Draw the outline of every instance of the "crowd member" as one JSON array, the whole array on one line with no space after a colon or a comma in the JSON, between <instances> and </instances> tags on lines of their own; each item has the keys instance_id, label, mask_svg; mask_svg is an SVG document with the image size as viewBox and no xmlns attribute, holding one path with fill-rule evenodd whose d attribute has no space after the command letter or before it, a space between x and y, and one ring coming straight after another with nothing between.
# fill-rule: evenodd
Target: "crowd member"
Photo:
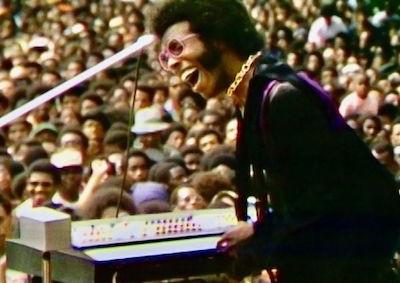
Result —
<instances>
[{"instance_id":1,"label":"crowd member","mask_svg":"<svg viewBox=\"0 0 400 283\"><path fill-rule=\"evenodd\" d=\"M207 203L197 190L189 184L184 184L177 187L171 192L170 199L170 203L173 211L179 211L194 210L203 209L207 207Z\"/></svg>"},{"instance_id":2,"label":"crowd member","mask_svg":"<svg viewBox=\"0 0 400 283\"><path fill-rule=\"evenodd\" d=\"M180 153L181 157L185 164L185 166L190 175L194 173L195 172L200 170L200 164L203 153L197 146L183 146L180 151Z\"/></svg>"},{"instance_id":3,"label":"crowd member","mask_svg":"<svg viewBox=\"0 0 400 283\"><path fill-rule=\"evenodd\" d=\"M211 172L214 172L220 174L223 178L227 178L232 184L234 183L235 173L235 171L237 167L236 159L234 154L226 153L222 153L218 154L215 150L214 152L212 152L216 155L213 155L208 161L208 167Z\"/></svg>"},{"instance_id":4,"label":"crowd member","mask_svg":"<svg viewBox=\"0 0 400 283\"><path fill-rule=\"evenodd\" d=\"M128 182L132 185L137 182L143 182L148 181L149 171L153 163L146 153L140 150L132 150L128 153L126 164L126 168L122 168L126 171Z\"/></svg>"},{"instance_id":5,"label":"crowd member","mask_svg":"<svg viewBox=\"0 0 400 283\"><path fill-rule=\"evenodd\" d=\"M2 195L6 197L10 200L12 200L16 197L13 196L12 189L12 181L13 177L12 170L11 165L12 167L12 159L5 157L1 157L0 160L0 190Z\"/></svg>"},{"instance_id":6,"label":"crowd member","mask_svg":"<svg viewBox=\"0 0 400 283\"><path fill-rule=\"evenodd\" d=\"M222 133L225 125L223 117L220 113L214 110L206 109L200 113L199 114L199 120L203 125L205 128L214 130L220 133ZM221 112L221 107L219 109Z\"/></svg>"},{"instance_id":7,"label":"crowd member","mask_svg":"<svg viewBox=\"0 0 400 283\"><path fill-rule=\"evenodd\" d=\"M98 157L91 161L90 167L90 171L89 175L85 181L82 189L79 194L78 200L74 204L73 212L73 216L76 216L75 212L80 211L84 211L88 205L104 183L108 180L114 176L115 172L107 159L103 157Z\"/></svg>"},{"instance_id":8,"label":"crowd member","mask_svg":"<svg viewBox=\"0 0 400 283\"><path fill-rule=\"evenodd\" d=\"M110 186L106 181L92 197L84 207L80 208L78 213L81 219L97 219L112 218L116 217L117 208L119 203L119 199L121 192L121 187L117 185ZM122 194L119 211L118 215L122 217L135 214L135 208L129 193L124 191Z\"/></svg>"},{"instance_id":9,"label":"crowd member","mask_svg":"<svg viewBox=\"0 0 400 283\"><path fill-rule=\"evenodd\" d=\"M236 146L237 129L238 123L238 122L236 118L231 118L227 123L225 127L225 135L224 144L231 146L233 148L237 147Z\"/></svg>"},{"instance_id":10,"label":"crowd member","mask_svg":"<svg viewBox=\"0 0 400 283\"><path fill-rule=\"evenodd\" d=\"M127 149L128 145L127 146L128 140L128 131L127 129L123 130L113 129L109 129L105 135L103 143L104 145L104 154L108 156L110 155L117 154L121 154Z\"/></svg>"},{"instance_id":11,"label":"crowd member","mask_svg":"<svg viewBox=\"0 0 400 283\"><path fill-rule=\"evenodd\" d=\"M390 141L392 145L393 146L395 147L400 145L400 118L396 118L393 122L390 135Z\"/></svg>"},{"instance_id":12,"label":"crowd member","mask_svg":"<svg viewBox=\"0 0 400 283\"><path fill-rule=\"evenodd\" d=\"M76 114L80 114L80 97L85 88L82 86L77 86L70 89L64 93L63 94L60 98L60 105L62 109L70 109Z\"/></svg>"},{"instance_id":13,"label":"crowd member","mask_svg":"<svg viewBox=\"0 0 400 283\"><path fill-rule=\"evenodd\" d=\"M29 137L31 139L38 141L48 154L50 154L54 152L56 148L56 142L58 135L58 129L53 123L47 122L42 122L35 126L31 131Z\"/></svg>"},{"instance_id":14,"label":"crowd member","mask_svg":"<svg viewBox=\"0 0 400 283\"><path fill-rule=\"evenodd\" d=\"M63 148L53 153L50 158L50 162L56 167L58 168L61 176L61 183L62 185L52 197L52 203L54 208L61 209L69 209L74 210L78 208L76 204L79 198L79 194L83 189L83 160L81 152L79 150L71 148Z\"/></svg>"},{"instance_id":15,"label":"crowd member","mask_svg":"<svg viewBox=\"0 0 400 283\"><path fill-rule=\"evenodd\" d=\"M87 164L87 157L88 139L84 134L80 128L76 126L64 126L66 127L62 128L59 134L58 139L57 146L61 148L72 148L77 149L81 153L83 160L83 164Z\"/></svg>"},{"instance_id":16,"label":"crowd member","mask_svg":"<svg viewBox=\"0 0 400 283\"><path fill-rule=\"evenodd\" d=\"M379 96L375 95L369 91L369 82L367 76L364 74L355 74L352 83L354 91L342 99L339 109L341 115L345 117L352 114L377 114L381 101Z\"/></svg>"},{"instance_id":17,"label":"crowd member","mask_svg":"<svg viewBox=\"0 0 400 283\"><path fill-rule=\"evenodd\" d=\"M172 157L178 155L180 149L183 145L185 141L187 133L187 130L180 124L175 123L177 124L172 124L163 134L163 148L166 157Z\"/></svg>"},{"instance_id":18,"label":"crowd member","mask_svg":"<svg viewBox=\"0 0 400 283\"><path fill-rule=\"evenodd\" d=\"M361 117L360 116L361 136L362 138L366 144L371 145L379 139L379 134L380 134L382 130L382 126L381 121L376 115L365 115Z\"/></svg>"},{"instance_id":19,"label":"crowd member","mask_svg":"<svg viewBox=\"0 0 400 283\"><path fill-rule=\"evenodd\" d=\"M179 115L181 111L181 106L179 102L180 98L185 92L190 91L188 85L183 82L179 78L175 76L171 76L169 79L168 90L169 97L167 101L165 102L164 106L167 112L170 113L171 117L176 121L180 121Z\"/></svg>"},{"instance_id":20,"label":"crowd member","mask_svg":"<svg viewBox=\"0 0 400 283\"><path fill-rule=\"evenodd\" d=\"M151 168L149 172L149 180L164 184L168 189L169 192L172 192L173 189L179 185L187 181L187 173L184 166L176 162L172 161L164 161L155 164Z\"/></svg>"},{"instance_id":21,"label":"crowd member","mask_svg":"<svg viewBox=\"0 0 400 283\"><path fill-rule=\"evenodd\" d=\"M209 203L208 208L217 208L234 207L237 200L238 196L236 192L229 190L225 190L227 191L221 191L216 194Z\"/></svg>"},{"instance_id":22,"label":"crowd member","mask_svg":"<svg viewBox=\"0 0 400 283\"><path fill-rule=\"evenodd\" d=\"M389 170L395 177L397 182L399 182L400 166L395 160L394 157L394 152L393 148L391 144L385 141L381 141L374 144L371 148L372 148L372 152L375 158Z\"/></svg>"},{"instance_id":23,"label":"crowd member","mask_svg":"<svg viewBox=\"0 0 400 283\"><path fill-rule=\"evenodd\" d=\"M134 204L135 210L137 214L146 214L166 212L170 211L169 198L168 188L164 184L156 182L149 181L147 182L138 182L134 184L131 188L131 197Z\"/></svg>"},{"instance_id":24,"label":"crowd member","mask_svg":"<svg viewBox=\"0 0 400 283\"><path fill-rule=\"evenodd\" d=\"M136 112L141 109L146 108L152 105L153 98L154 94L154 88L150 87L147 81L138 81L137 90L134 103L134 107L133 107Z\"/></svg>"},{"instance_id":25,"label":"crowd member","mask_svg":"<svg viewBox=\"0 0 400 283\"><path fill-rule=\"evenodd\" d=\"M203 198L207 204L211 202L212 198L221 191L229 190L233 190L233 185L230 181L226 176L222 176L218 173L213 172L209 171L202 171L191 175L189 179L190 183Z\"/></svg>"},{"instance_id":26,"label":"crowd member","mask_svg":"<svg viewBox=\"0 0 400 283\"><path fill-rule=\"evenodd\" d=\"M318 48L325 46L329 40L335 38L336 35L340 33L346 33L348 29L341 18L335 15L336 8L333 3L329 5L325 5L321 7L320 15L311 25L308 35L308 42L312 43Z\"/></svg>"},{"instance_id":27,"label":"crowd member","mask_svg":"<svg viewBox=\"0 0 400 283\"><path fill-rule=\"evenodd\" d=\"M13 122L12 125L8 125L4 128L3 129L5 133L6 137L6 143L8 147L7 151L11 154L15 154L15 146L20 142L28 138L29 135L32 128L32 125L23 118L20 118Z\"/></svg>"},{"instance_id":28,"label":"crowd member","mask_svg":"<svg viewBox=\"0 0 400 283\"><path fill-rule=\"evenodd\" d=\"M0 253L2 257L4 255L5 247L5 240L9 235L9 234L11 227L11 215L12 205L7 196L4 196L3 193L0 193L0 217L1 221L0 226Z\"/></svg>"},{"instance_id":29,"label":"crowd member","mask_svg":"<svg viewBox=\"0 0 400 283\"><path fill-rule=\"evenodd\" d=\"M98 108L103 105L104 102L102 98L98 95L93 92L88 91L83 94L83 95L79 97L80 103L80 116L84 116L89 112Z\"/></svg>"},{"instance_id":30,"label":"crowd member","mask_svg":"<svg viewBox=\"0 0 400 283\"><path fill-rule=\"evenodd\" d=\"M34 148L40 148L43 154L38 154L38 156L43 158L47 158L48 156L47 152L45 151L38 141L28 139L18 142L15 146L15 152L12 156L14 160L21 163L25 168L29 166L31 157L29 156L35 155L30 153Z\"/></svg>"},{"instance_id":31,"label":"crowd member","mask_svg":"<svg viewBox=\"0 0 400 283\"><path fill-rule=\"evenodd\" d=\"M88 139L88 146L87 150L88 158L92 159L102 154L103 152L103 143L105 134L109 127L110 123L108 117L100 109L96 109L87 113L82 118L82 131Z\"/></svg>"},{"instance_id":32,"label":"crowd member","mask_svg":"<svg viewBox=\"0 0 400 283\"><path fill-rule=\"evenodd\" d=\"M161 161L166 158L162 148L162 132L166 131L170 127L170 123L166 121L165 111L155 104L154 106L143 108L139 110L135 113L135 122L131 130L136 136L134 143L134 148L136 149L143 150L152 160L157 162Z\"/></svg>"},{"instance_id":33,"label":"crowd member","mask_svg":"<svg viewBox=\"0 0 400 283\"><path fill-rule=\"evenodd\" d=\"M196 138L199 149L203 151L203 153L206 153L214 149L223 143L223 138L219 132L213 129L209 128L204 128L198 132Z\"/></svg>"},{"instance_id":34,"label":"crowd member","mask_svg":"<svg viewBox=\"0 0 400 283\"><path fill-rule=\"evenodd\" d=\"M48 159L38 159L29 166L27 170L26 182L26 186L25 190L29 198L19 205L15 210L15 214L18 218L22 213L29 213L29 210L35 207L42 206L49 202L58 189L61 184L61 179L59 170L53 165L52 165Z\"/></svg>"},{"instance_id":35,"label":"crowd member","mask_svg":"<svg viewBox=\"0 0 400 283\"><path fill-rule=\"evenodd\" d=\"M180 118L183 125L186 128L190 131L193 127L194 125L198 125L200 124L199 120L199 116L200 110L195 106L190 105L190 106L184 106L180 114L181 118Z\"/></svg>"}]
</instances>

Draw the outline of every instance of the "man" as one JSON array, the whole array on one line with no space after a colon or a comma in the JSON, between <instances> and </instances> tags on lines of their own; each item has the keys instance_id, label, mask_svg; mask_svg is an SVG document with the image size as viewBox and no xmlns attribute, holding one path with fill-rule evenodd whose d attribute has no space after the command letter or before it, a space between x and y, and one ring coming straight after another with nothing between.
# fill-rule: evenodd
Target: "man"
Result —
<instances>
[{"instance_id":1,"label":"man","mask_svg":"<svg viewBox=\"0 0 400 283\"><path fill-rule=\"evenodd\" d=\"M83 164L87 163L86 162L88 144L88 140L86 136L81 130L79 127L71 126L65 126L61 131L59 135L58 146L61 148L71 148L79 150L81 152L83 159Z\"/></svg>"},{"instance_id":2,"label":"man","mask_svg":"<svg viewBox=\"0 0 400 283\"><path fill-rule=\"evenodd\" d=\"M390 135L390 141L393 147L400 146L400 118L397 118L393 121L392 126L392 127Z\"/></svg>"},{"instance_id":3,"label":"man","mask_svg":"<svg viewBox=\"0 0 400 283\"><path fill-rule=\"evenodd\" d=\"M193 210L204 209L207 207L207 203L197 190L193 187L187 184L182 184L174 189L171 193L170 201L173 211L182 211Z\"/></svg>"},{"instance_id":4,"label":"man","mask_svg":"<svg viewBox=\"0 0 400 283\"><path fill-rule=\"evenodd\" d=\"M223 139L219 132L215 130L210 128L205 128L207 129L200 130L198 134L197 135L198 147L204 152L202 153L207 153L214 149L223 143Z\"/></svg>"},{"instance_id":5,"label":"man","mask_svg":"<svg viewBox=\"0 0 400 283\"><path fill-rule=\"evenodd\" d=\"M199 117L200 121L204 126L205 128L212 129L221 133L223 132L223 129L225 125L224 118L220 113L215 110L207 109L199 113ZM220 108L222 108L221 105Z\"/></svg>"},{"instance_id":6,"label":"man","mask_svg":"<svg viewBox=\"0 0 400 283\"><path fill-rule=\"evenodd\" d=\"M240 131L237 151L240 167L238 171L239 191L242 196L244 187L259 198L269 200L265 221L253 225L242 220L234 229L225 233L219 245L226 248L244 245L245 249L238 249L238 277L265 268L278 270L278 283L309 283L390 282L384 272L390 269L390 262L398 237L399 201L393 178L373 157L369 150L343 120L325 94L316 85L304 78L297 76L287 67L280 65L276 68L261 63L267 62L267 56L261 61L258 51L265 46L254 28L245 9L239 1L229 0L172 0L160 9L153 25L154 30L161 40L160 62L162 67L191 85L192 89L206 98L214 97L227 92L241 111L245 105L244 123ZM282 82L270 79L268 75L273 75ZM238 206L238 211L243 211L243 204Z\"/></svg>"},{"instance_id":7,"label":"man","mask_svg":"<svg viewBox=\"0 0 400 283\"><path fill-rule=\"evenodd\" d=\"M71 212L77 208L77 202L79 198L79 195L83 188L82 184L83 178L83 160L82 153L78 149L74 148L60 148L50 156L50 161L58 170L60 174L62 186L59 186L58 190L53 196L51 200L52 203L50 207L58 209L67 209L71 210Z\"/></svg>"},{"instance_id":8,"label":"man","mask_svg":"<svg viewBox=\"0 0 400 283\"><path fill-rule=\"evenodd\" d=\"M169 194L178 186L185 183L188 179L187 178L187 172L183 165L177 162L173 161L162 161L157 163L152 166L149 172L149 181L153 181L155 182L162 183L167 186Z\"/></svg>"},{"instance_id":9,"label":"man","mask_svg":"<svg viewBox=\"0 0 400 283\"><path fill-rule=\"evenodd\" d=\"M379 94L372 90L370 90L369 81L368 77L364 74L355 74L351 84L353 88L353 92L344 97L340 104L339 111L343 117L355 114L365 115L370 114L377 115L379 107L381 103L381 99L379 96Z\"/></svg>"},{"instance_id":10,"label":"man","mask_svg":"<svg viewBox=\"0 0 400 283\"><path fill-rule=\"evenodd\" d=\"M165 121L167 117L165 112L163 108L157 105L152 105L152 106L140 109L135 113L135 122L131 129L132 133L136 134L133 147L136 149L143 150L149 157L153 161L157 162L163 160L165 157L161 144L162 142L162 133L170 127L170 123L166 122Z\"/></svg>"},{"instance_id":11,"label":"man","mask_svg":"<svg viewBox=\"0 0 400 283\"><path fill-rule=\"evenodd\" d=\"M180 154L184 162L189 175L200 170L200 162L203 155L203 153L201 149L200 149L195 145L190 146L184 145L180 150Z\"/></svg>"},{"instance_id":12,"label":"man","mask_svg":"<svg viewBox=\"0 0 400 283\"><path fill-rule=\"evenodd\" d=\"M7 150L10 154L14 154L15 152L16 144L28 138L32 128L32 125L24 118L17 118L11 125L7 125L3 128L6 136L7 144Z\"/></svg>"},{"instance_id":13,"label":"man","mask_svg":"<svg viewBox=\"0 0 400 283\"><path fill-rule=\"evenodd\" d=\"M127 174L128 182L132 185L137 182L144 182L148 180L149 172L152 162L150 158L146 155L146 153L140 150L131 150L128 154L127 166L126 171L127 169Z\"/></svg>"},{"instance_id":14,"label":"man","mask_svg":"<svg viewBox=\"0 0 400 283\"><path fill-rule=\"evenodd\" d=\"M110 123L108 118L100 108L93 110L89 111L86 115L82 117L82 131L88 140L88 145L87 152L88 158L94 158L103 152L103 142L105 134L109 127Z\"/></svg>"},{"instance_id":15,"label":"man","mask_svg":"<svg viewBox=\"0 0 400 283\"><path fill-rule=\"evenodd\" d=\"M104 103L103 99L99 95L92 91L87 91L79 98L80 100L80 116L84 116L91 111L97 109L103 105Z\"/></svg>"},{"instance_id":16,"label":"man","mask_svg":"<svg viewBox=\"0 0 400 283\"><path fill-rule=\"evenodd\" d=\"M69 108L73 110L75 114L79 114L80 110L80 98L86 87L82 86L77 86L70 89L66 92L60 97L61 107L64 108Z\"/></svg>"},{"instance_id":17,"label":"man","mask_svg":"<svg viewBox=\"0 0 400 283\"><path fill-rule=\"evenodd\" d=\"M61 184L61 181L59 169L50 163L49 159L39 159L34 162L28 167L27 172L26 186L25 190L29 198L15 208L14 213L16 217L20 217L23 213L28 212L33 208L43 206L50 201L56 191Z\"/></svg>"},{"instance_id":18,"label":"man","mask_svg":"<svg viewBox=\"0 0 400 283\"><path fill-rule=\"evenodd\" d=\"M171 76L169 80L168 88L169 98L164 105L164 107L169 114L170 114L174 121L179 121L179 113L182 111L180 103L179 105L179 100L182 95L187 91L188 91L189 86L181 81L179 77Z\"/></svg>"},{"instance_id":19,"label":"man","mask_svg":"<svg viewBox=\"0 0 400 283\"><path fill-rule=\"evenodd\" d=\"M167 212L171 211L169 201L169 195L167 186L161 183L157 182L149 181L144 182L137 182L130 188L130 192L133 203L137 214L147 214ZM125 280L121 282L126 282Z\"/></svg>"},{"instance_id":20,"label":"man","mask_svg":"<svg viewBox=\"0 0 400 283\"><path fill-rule=\"evenodd\" d=\"M326 46L327 41L333 38L340 33L347 33L347 29L341 18L335 15L335 7L333 3L328 5L323 5L321 9L321 13L320 17L315 20L312 24L308 36L308 42L314 44L318 48Z\"/></svg>"},{"instance_id":21,"label":"man","mask_svg":"<svg viewBox=\"0 0 400 283\"><path fill-rule=\"evenodd\" d=\"M398 181L399 179L400 171L400 167L398 163L396 162L394 152L393 146L388 142L386 141L378 141L371 146L371 150L374 157L382 164L394 175L396 180Z\"/></svg>"},{"instance_id":22,"label":"man","mask_svg":"<svg viewBox=\"0 0 400 283\"><path fill-rule=\"evenodd\" d=\"M31 132L29 136L32 139L34 139L40 142L42 146L49 154L53 153L56 149L56 143L58 135L58 129L53 123L47 122L42 122L34 127Z\"/></svg>"}]
</instances>

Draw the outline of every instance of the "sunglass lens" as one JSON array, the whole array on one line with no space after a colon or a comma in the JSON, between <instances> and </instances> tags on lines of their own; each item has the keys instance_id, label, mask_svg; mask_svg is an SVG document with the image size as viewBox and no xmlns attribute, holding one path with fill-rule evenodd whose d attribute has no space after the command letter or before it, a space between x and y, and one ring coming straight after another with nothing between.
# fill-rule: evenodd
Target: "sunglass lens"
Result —
<instances>
[{"instance_id":1,"label":"sunglass lens","mask_svg":"<svg viewBox=\"0 0 400 283\"><path fill-rule=\"evenodd\" d=\"M184 46L183 45L182 43L176 40L171 40L171 41L168 45L168 51L172 54L176 56L179 56L183 51Z\"/></svg>"},{"instance_id":2,"label":"sunglass lens","mask_svg":"<svg viewBox=\"0 0 400 283\"><path fill-rule=\"evenodd\" d=\"M159 54L159 61L162 67L165 68L167 64L168 56L163 52Z\"/></svg>"}]
</instances>

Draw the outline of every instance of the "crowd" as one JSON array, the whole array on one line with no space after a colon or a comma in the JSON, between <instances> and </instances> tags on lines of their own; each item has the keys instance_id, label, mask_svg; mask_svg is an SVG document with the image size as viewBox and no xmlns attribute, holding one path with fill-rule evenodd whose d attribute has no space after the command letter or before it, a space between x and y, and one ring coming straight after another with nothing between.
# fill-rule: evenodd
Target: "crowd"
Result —
<instances>
[{"instance_id":1,"label":"crowd","mask_svg":"<svg viewBox=\"0 0 400 283\"><path fill-rule=\"evenodd\" d=\"M156 45L141 60L130 58L98 74L0 129L0 213L6 220L12 213L17 217L33 207L45 205L71 214L73 220L115 217L121 188L123 191L119 213L123 215L233 206L236 196L234 182L236 163L234 154L237 125L231 101L221 97L205 100L177 77L171 77L159 65ZM397 1L375 1L339 0L334 2L309 0L243 0L261 34L265 36L266 46L271 55L319 82L336 104L338 110L350 125L365 141L376 158L381 162L400 180L400 13ZM131 44L142 34L150 32L147 27L156 4L148 0L95 1L83 0L38 0L14 1L0 0L0 115L7 113L93 66ZM9 221L2 221L1 237L8 234Z\"/></svg>"}]
</instances>

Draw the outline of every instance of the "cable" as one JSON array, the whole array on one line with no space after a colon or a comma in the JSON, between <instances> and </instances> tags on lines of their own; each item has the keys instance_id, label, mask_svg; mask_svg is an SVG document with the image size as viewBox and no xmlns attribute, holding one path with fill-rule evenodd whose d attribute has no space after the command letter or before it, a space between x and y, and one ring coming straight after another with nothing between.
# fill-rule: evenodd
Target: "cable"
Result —
<instances>
[{"instance_id":1,"label":"cable","mask_svg":"<svg viewBox=\"0 0 400 283\"><path fill-rule=\"evenodd\" d=\"M128 157L130 148L131 140L131 129L134 124L134 107L138 85L139 73L140 66L143 54L143 52L142 51L138 57L135 73L136 81L134 88L133 94L131 96L131 101L129 109L128 133L127 137L126 158L125 158L123 167L124 169L123 174L123 178L120 190L120 192L118 200L116 213L115 217L118 218L119 215L122 198L127 177L128 161Z\"/></svg>"}]
</instances>

